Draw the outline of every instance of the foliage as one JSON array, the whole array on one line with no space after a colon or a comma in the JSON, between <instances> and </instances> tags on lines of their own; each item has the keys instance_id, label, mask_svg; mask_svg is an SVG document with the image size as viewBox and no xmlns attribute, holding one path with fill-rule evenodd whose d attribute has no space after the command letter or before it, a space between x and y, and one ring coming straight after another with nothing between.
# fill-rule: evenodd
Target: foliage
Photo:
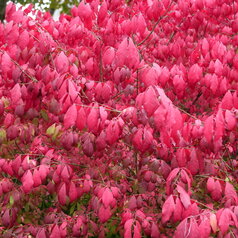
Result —
<instances>
[{"instance_id":1,"label":"foliage","mask_svg":"<svg viewBox=\"0 0 238 238\"><path fill-rule=\"evenodd\" d=\"M62 237L154 237L191 237L238 237L237 161L238 59L237 51L238 43L238 3L232 0L164 0L110 1L88 0L71 9L71 15L61 14L59 21L54 21L49 14L36 11L30 6L24 10L17 10L13 2L7 6L6 23L0 23L0 144L0 170L1 174L0 191L0 237ZM35 15L35 19L31 18L28 13Z\"/></svg>"}]
</instances>

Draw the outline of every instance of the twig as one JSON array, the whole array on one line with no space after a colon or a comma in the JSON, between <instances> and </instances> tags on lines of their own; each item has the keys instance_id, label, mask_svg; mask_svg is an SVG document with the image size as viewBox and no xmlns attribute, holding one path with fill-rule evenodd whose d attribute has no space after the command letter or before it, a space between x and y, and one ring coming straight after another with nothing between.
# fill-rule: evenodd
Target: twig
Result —
<instances>
[{"instance_id":1,"label":"twig","mask_svg":"<svg viewBox=\"0 0 238 238\"><path fill-rule=\"evenodd\" d=\"M7 52L8 51L3 51L1 48L0 51L2 54L7 53L11 61L20 69L23 74L24 74L34 82L38 82L38 80L27 73L15 60L13 60Z\"/></svg>"},{"instance_id":2,"label":"twig","mask_svg":"<svg viewBox=\"0 0 238 238\"><path fill-rule=\"evenodd\" d=\"M165 13L163 14L165 15L160 16L160 17L157 21L148 35L146 36L144 40L142 40L139 44L138 42L138 46L142 45L147 39L148 41L148 39L152 34L155 30L155 29L162 19L166 18L167 16L168 18L167 14L169 11L173 1L171 1Z\"/></svg>"},{"instance_id":3,"label":"twig","mask_svg":"<svg viewBox=\"0 0 238 238\"><path fill-rule=\"evenodd\" d=\"M110 109L106 108L108 106L103 106L105 107L105 110L118 113L122 113L123 112L115 109ZM76 105L84 107L92 108L99 109L99 107L91 106L80 104L76 104Z\"/></svg>"},{"instance_id":4,"label":"twig","mask_svg":"<svg viewBox=\"0 0 238 238\"><path fill-rule=\"evenodd\" d=\"M196 120L198 120L198 118L189 113L183 109L178 107L177 106L178 109L192 118Z\"/></svg>"}]
</instances>

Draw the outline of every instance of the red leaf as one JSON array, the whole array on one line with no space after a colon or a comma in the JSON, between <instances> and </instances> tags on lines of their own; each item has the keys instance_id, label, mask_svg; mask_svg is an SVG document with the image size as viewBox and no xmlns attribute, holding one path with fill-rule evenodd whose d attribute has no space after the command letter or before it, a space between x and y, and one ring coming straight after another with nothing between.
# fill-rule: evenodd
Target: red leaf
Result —
<instances>
[{"instance_id":1,"label":"red leaf","mask_svg":"<svg viewBox=\"0 0 238 238\"><path fill-rule=\"evenodd\" d=\"M201 80L202 76L202 71L201 67L197 64L193 64L195 65L192 65L192 67L190 67L188 74L188 80L191 85L193 85L197 83L197 82Z\"/></svg>"},{"instance_id":2,"label":"red leaf","mask_svg":"<svg viewBox=\"0 0 238 238\"><path fill-rule=\"evenodd\" d=\"M196 151L194 148L191 152L190 150L190 161L188 161L187 166L187 167L190 171L192 175L196 175L198 173L199 169L199 162L197 156Z\"/></svg>"},{"instance_id":3,"label":"red leaf","mask_svg":"<svg viewBox=\"0 0 238 238\"><path fill-rule=\"evenodd\" d=\"M23 189L25 193L29 193L33 187L34 183L32 174L30 170L27 170L23 177L22 176Z\"/></svg>"},{"instance_id":4,"label":"red leaf","mask_svg":"<svg viewBox=\"0 0 238 238\"><path fill-rule=\"evenodd\" d=\"M77 92L75 84L69 79L68 82L68 91L69 95L72 100L73 103L76 99L78 95L78 92Z\"/></svg>"},{"instance_id":5,"label":"red leaf","mask_svg":"<svg viewBox=\"0 0 238 238\"><path fill-rule=\"evenodd\" d=\"M187 157L186 150L183 148L179 148L176 153L176 159L178 163L179 167L185 167L187 162L187 158L185 157Z\"/></svg>"},{"instance_id":6,"label":"red leaf","mask_svg":"<svg viewBox=\"0 0 238 238\"><path fill-rule=\"evenodd\" d=\"M36 168L33 173L33 179L35 188L36 187L42 184L42 179L41 181L40 173Z\"/></svg>"},{"instance_id":7,"label":"red leaf","mask_svg":"<svg viewBox=\"0 0 238 238\"><path fill-rule=\"evenodd\" d=\"M106 67L111 65L115 57L115 49L111 47L108 47L110 48L106 48L108 49L104 52L102 60L103 60L103 63Z\"/></svg>"},{"instance_id":8,"label":"red leaf","mask_svg":"<svg viewBox=\"0 0 238 238\"><path fill-rule=\"evenodd\" d=\"M175 204L174 202L173 195L170 195L166 200L164 204L163 203L162 212L162 223L165 223L170 220L171 217L175 209Z\"/></svg>"},{"instance_id":9,"label":"red leaf","mask_svg":"<svg viewBox=\"0 0 238 238\"><path fill-rule=\"evenodd\" d=\"M69 190L69 194L70 202L72 202L76 200L78 196L77 188L76 187L74 182L72 181L71 180Z\"/></svg>"},{"instance_id":10,"label":"red leaf","mask_svg":"<svg viewBox=\"0 0 238 238\"><path fill-rule=\"evenodd\" d=\"M52 238L57 238L61 237L61 233L59 228L57 224L55 224L53 228L49 237Z\"/></svg>"},{"instance_id":11,"label":"red leaf","mask_svg":"<svg viewBox=\"0 0 238 238\"><path fill-rule=\"evenodd\" d=\"M82 128L83 130L86 124L86 115L85 111L83 107L82 107L78 110L77 114L76 125L77 127L81 132Z\"/></svg>"},{"instance_id":12,"label":"red leaf","mask_svg":"<svg viewBox=\"0 0 238 238\"><path fill-rule=\"evenodd\" d=\"M62 178L64 182L68 182L68 181L70 177L70 173L67 166L64 166L60 175Z\"/></svg>"},{"instance_id":13,"label":"red leaf","mask_svg":"<svg viewBox=\"0 0 238 238\"><path fill-rule=\"evenodd\" d=\"M215 188L212 192L211 194L213 199L213 200L217 201L221 199L222 197L222 189L221 185L219 181L216 181L215 184Z\"/></svg>"},{"instance_id":14,"label":"red leaf","mask_svg":"<svg viewBox=\"0 0 238 238\"><path fill-rule=\"evenodd\" d=\"M65 205L66 203L66 195L67 197L66 192L66 185L64 182L60 189L58 193L58 199L61 205Z\"/></svg>"},{"instance_id":15,"label":"red leaf","mask_svg":"<svg viewBox=\"0 0 238 238\"><path fill-rule=\"evenodd\" d=\"M137 220L135 226L134 224L134 229L133 238L141 238L141 226L139 222Z\"/></svg>"},{"instance_id":16,"label":"red leaf","mask_svg":"<svg viewBox=\"0 0 238 238\"><path fill-rule=\"evenodd\" d=\"M210 193L211 192L214 190L215 186L215 182L213 178L211 177L209 177L207 181L207 189Z\"/></svg>"},{"instance_id":17,"label":"red leaf","mask_svg":"<svg viewBox=\"0 0 238 238\"><path fill-rule=\"evenodd\" d=\"M210 216L210 224L212 229L214 233L216 233L218 228L217 225L217 218L215 214L213 213L211 213Z\"/></svg>"},{"instance_id":18,"label":"red leaf","mask_svg":"<svg viewBox=\"0 0 238 238\"><path fill-rule=\"evenodd\" d=\"M63 51L58 55L56 56L55 60L55 64L56 68L59 73L66 73L68 71L69 67L69 61L67 57L64 53Z\"/></svg>"},{"instance_id":19,"label":"red leaf","mask_svg":"<svg viewBox=\"0 0 238 238\"><path fill-rule=\"evenodd\" d=\"M175 207L173 215L173 222L177 222L182 220L182 214L184 209L182 204L179 198L177 197L175 201Z\"/></svg>"},{"instance_id":20,"label":"red leaf","mask_svg":"<svg viewBox=\"0 0 238 238\"><path fill-rule=\"evenodd\" d=\"M64 125L67 130L70 127L75 125L77 117L77 109L75 104L73 104L67 111L64 117Z\"/></svg>"},{"instance_id":21,"label":"red leaf","mask_svg":"<svg viewBox=\"0 0 238 238\"><path fill-rule=\"evenodd\" d=\"M223 98L221 103L221 107L222 109L226 109L231 110L233 107L233 97L230 91L228 90Z\"/></svg>"},{"instance_id":22,"label":"red leaf","mask_svg":"<svg viewBox=\"0 0 238 238\"><path fill-rule=\"evenodd\" d=\"M19 103L19 99L20 100L22 95L21 92L21 88L19 84L15 84L15 85L11 90L11 95L12 103L15 104Z\"/></svg>"},{"instance_id":23,"label":"red leaf","mask_svg":"<svg viewBox=\"0 0 238 238\"><path fill-rule=\"evenodd\" d=\"M200 236L200 234L198 226L196 221L195 218L191 218L189 221L189 218L186 218L179 224L175 232L174 237L175 238L185 238L183 237L190 238L199 238Z\"/></svg>"},{"instance_id":24,"label":"red leaf","mask_svg":"<svg viewBox=\"0 0 238 238\"><path fill-rule=\"evenodd\" d=\"M223 235L226 233L229 227L230 223L230 218L231 220L230 213L231 211L227 208L225 208L221 213L221 214L218 220L218 224Z\"/></svg>"},{"instance_id":25,"label":"red leaf","mask_svg":"<svg viewBox=\"0 0 238 238\"><path fill-rule=\"evenodd\" d=\"M99 216L100 222L104 223L110 218L112 214L110 208L110 207L105 208L103 204L99 209L98 216Z\"/></svg>"},{"instance_id":26,"label":"red leaf","mask_svg":"<svg viewBox=\"0 0 238 238\"><path fill-rule=\"evenodd\" d=\"M225 196L226 200L230 201L228 200L230 200L231 204L236 205L238 205L238 199L237 194L233 186L233 185L228 182L226 182L225 191Z\"/></svg>"},{"instance_id":27,"label":"red leaf","mask_svg":"<svg viewBox=\"0 0 238 238\"><path fill-rule=\"evenodd\" d=\"M146 112L149 118L150 117L151 117L159 106L158 98L157 97L155 92L152 87L151 88L150 86L144 94L144 107Z\"/></svg>"},{"instance_id":28,"label":"red leaf","mask_svg":"<svg viewBox=\"0 0 238 238\"><path fill-rule=\"evenodd\" d=\"M123 67L121 66L125 65L129 68L133 68L138 66L139 64L139 55L138 51L133 42L131 39L132 38L125 38L120 44L116 53L116 59L118 68L119 67Z\"/></svg>"},{"instance_id":29,"label":"red leaf","mask_svg":"<svg viewBox=\"0 0 238 238\"><path fill-rule=\"evenodd\" d=\"M1 64L2 72L5 73L9 73L7 72L11 71L12 67L13 64L12 64L10 56L6 53L5 52L2 56L2 60Z\"/></svg>"},{"instance_id":30,"label":"red leaf","mask_svg":"<svg viewBox=\"0 0 238 238\"><path fill-rule=\"evenodd\" d=\"M213 137L214 130L214 126L213 115L209 117L205 120L204 125L204 135L207 141L207 143L210 143Z\"/></svg>"},{"instance_id":31,"label":"red leaf","mask_svg":"<svg viewBox=\"0 0 238 238\"><path fill-rule=\"evenodd\" d=\"M195 216L199 214L199 209L197 205L198 204L194 202L194 203L191 204L184 212L182 218L184 219L191 216Z\"/></svg>"},{"instance_id":32,"label":"red leaf","mask_svg":"<svg viewBox=\"0 0 238 238\"><path fill-rule=\"evenodd\" d=\"M106 188L103 193L102 197L102 201L105 207L105 208L109 207L109 206L113 201L114 200L111 190L108 188Z\"/></svg>"},{"instance_id":33,"label":"red leaf","mask_svg":"<svg viewBox=\"0 0 238 238\"><path fill-rule=\"evenodd\" d=\"M179 168L176 168L172 170L169 175L166 181L166 194L169 195L172 193L171 188L171 183L172 181L177 175L180 170Z\"/></svg>"},{"instance_id":34,"label":"red leaf","mask_svg":"<svg viewBox=\"0 0 238 238\"><path fill-rule=\"evenodd\" d=\"M98 130L99 114L98 109L96 108L91 108L90 112L87 118L87 124L89 131L93 131L91 132L96 133Z\"/></svg>"},{"instance_id":35,"label":"red leaf","mask_svg":"<svg viewBox=\"0 0 238 238\"><path fill-rule=\"evenodd\" d=\"M135 196L134 195L129 199L128 204L128 208L131 210L133 210L137 208L137 200Z\"/></svg>"},{"instance_id":36,"label":"red leaf","mask_svg":"<svg viewBox=\"0 0 238 238\"><path fill-rule=\"evenodd\" d=\"M8 227L12 226L11 225L11 223L10 210L8 209L7 208L1 218L3 226Z\"/></svg>"},{"instance_id":37,"label":"red leaf","mask_svg":"<svg viewBox=\"0 0 238 238\"><path fill-rule=\"evenodd\" d=\"M227 129L231 131L236 127L237 123L235 115L231 111L227 110L225 112L225 122L226 120Z\"/></svg>"},{"instance_id":38,"label":"red leaf","mask_svg":"<svg viewBox=\"0 0 238 238\"><path fill-rule=\"evenodd\" d=\"M43 164L39 166L39 174L41 178L42 182L44 180L49 173L49 167L47 165Z\"/></svg>"},{"instance_id":39,"label":"red leaf","mask_svg":"<svg viewBox=\"0 0 238 238\"><path fill-rule=\"evenodd\" d=\"M129 219L125 222L124 226L124 230L125 230L124 234L124 238L132 238L131 229L132 231L132 225L134 221L133 219Z\"/></svg>"},{"instance_id":40,"label":"red leaf","mask_svg":"<svg viewBox=\"0 0 238 238\"><path fill-rule=\"evenodd\" d=\"M216 116L215 121L214 139L214 141L216 141L220 139L220 137L221 139L224 133L224 119L222 111L222 109L219 109Z\"/></svg>"},{"instance_id":41,"label":"red leaf","mask_svg":"<svg viewBox=\"0 0 238 238\"><path fill-rule=\"evenodd\" d=\"M151 228L151 236L152 238L156 238L160 237L160 233L157 225L153 222Z\"/></svg>"},{"instance_id":42,"label":"red leaf","mask_svg":"<svg viewBox=\"0 0 238 238\"><path fill-rule=\"evenodd\" d=\"M181 201L183 205L186 209L191 205L190 197L186 191L179 185L177 185L177 191L179 192Z\"/></svg>"},{"instance_id":43,"label":"red leaf","mask_svg":"<svg viewBox=\"0 0 238 238\"><path fill-rule=\"evenodd\" d=\"M45 228L40 228L38 232L37 233L36 238L47 238L45 230Z\"/></svg>"},{"instance_id":44,"label":"red leaf","mask_svg":"<svg viewBox=\"0 0 238 238\"><path fill-rule=\"evenodd\" d=\"M107 15L107 11L108 11L107 7L107 3L105 2L103 2L100 7L98 14L98 24L101 26Z\"/></svg>"},{"instance_id":45,"label":"red leaf","mask_svg":"<svg viewBox=\"0 0 238 238\"><path fill-rule=\"evenodd\" d=\"M118 139L120 134L120 128L117 121L111 121L106 129L106 139L109 145L111 145L115 143Z\"/></svg>"},{"instance_id":46,"label":"red leaf","mask_svg":"<svg viewBox=\"0 0 238 238\"><path fill-rule=\"evenodd\" d=\"M18 45L22 50L26 47L27 47L27 46L29 42L29 35L28 31L24 30L19 36L17 43Z\"/></svg>"}]
</instances>

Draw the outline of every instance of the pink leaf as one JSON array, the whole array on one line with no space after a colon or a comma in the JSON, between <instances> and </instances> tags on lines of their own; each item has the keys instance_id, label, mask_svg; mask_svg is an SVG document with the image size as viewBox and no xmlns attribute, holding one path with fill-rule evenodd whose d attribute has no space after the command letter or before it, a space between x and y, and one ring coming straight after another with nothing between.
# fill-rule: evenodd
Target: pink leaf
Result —
<instances>
[{"instance_id":1,"label":"pink leaf","mask_svg":"<svg viewBox=\"0 0 238 238\"><path fill-rule=\"evenodd\" d=\"M177 197L175 201L175 207L173 215L173 222L181 221L182 219L182 214L184 210L184 208L179 198Z\"/></svg>"},{"instance_id":2,"label":"pink leaf","mask_svg":"<svg viewBox=\"0 0 238 238\"><path fill-rule=\"evenodd\" d=\"M196 175L198 173L199 169L199 162L197 157L196 150L194 149L190 151L190 161L188 161L187 166L187 167L190 171L192 175Z\"/></svg>"},{"instance_id":3,"label":"pink leaf","mask_svg":"<svg viewBox=\"0 0 238 238\"><path fill-rule=\"evenodd\" d=\"M45 228L40 228L36 235L36 238L47 238Z\"/></svg>"},{"instance_id":4,"label":"pink leaf","mask_svg":"<svg viewBox=\"0 0 238 238\"><path fill-rule=\"evenodd\" d=\"M112 214L110 208L110 207L105 208L103 204L99 209L98 216L99 216L100 222L104 223L110 218Z\"/></svg>"},{"instance_id":5,"label":"pink leaf","mask_svg":"<svg viewBox=\"0 0 238 238\"><path fill-rule=\"evenodd\" d=\"M193 218L190 219L190 220L187 218L183 220L178 226L173 237L176 238L185 238L183 237L190 238L200 238L200 235L198 226L196 220Z\"/></svg>"},{"instance_id":6,"label":"pink leaf","mask_svg":"<svg viewBox=\"0 0 238 238\"><path fill-rule=\"evenodd\" d=\"M75 104L73 104L67 111L64 117L64 125L67 130L70 127L75 125L77 117L77 109Z\"/></svg>"},{"instance_id":7,"label":"pink leaf","mask_svg":"<svg viewBox=\"0 0 238 238\"><path fill-rule=\"evenodd\" d=\"M179 148L176 153L176 159L178 163L179 167L185 167L187 162L187 158L186 151L184 148Z\"/></svg>"},{"instance_id":8,"label":"pink leaf","mask_svg":"<svg viewBox=\"0 0 238 238\"><path fill-rule=\"evenodd\" d=\"M163 203L162 212L162 223L165 223L170 220L171 217L175 209L175 204L174 202L173 195L170 195L166 200L164 204Z\"/></svg>"},{"instance_id":9,"label":"pink leaf","mask_svg":"<svg viewBox=\"0 0 238 238\"><path fill-rule=\"evenodd\" d=\"M125 230L124 234L124 238L132 238L131 229L132 231L132 225L134 221L133 219L129 219L125 222L124 226L124 230Z\"/></svg>"},{"instance_id":10,"label":"pink leaf","mask_svg":"<svg viewBox=\"0 0 238 238\"><path fill-rule=\"evenodd\" d=\"M226 120L227 129L231 131L236 127L237 123L235 115L231 111L227 110L225 112L225 122Z\"/></svg>"},{"instance_id":11,"label":"pink leaf","mask_svg":"<svg viewBox=\"0 0 238 238\"><path fill-rule=\"evenodd\" d=\"M225 196L226 200L232 200L230 201L233 205L237 205L238 203L238 199L237 194L232 184L228 182L226 182L225 191Z\"/></svg>"},{"instance_id":12,"label":"pink leaf","mask_svg":"<svg viewBox=\"0 0 238 238\"><path fill-rule=\"evenodd\" d=\"M211 213L210 216L210 224L212 229L214 233L216 233L218 228L217 225L217 218L215 214L213 213Z\"/></svg>"},{"instance_id":13,"label":"pink leaf","mask_svg":"<svg viewBox=\"0 0 238 238\"><path fill-rule=\"evenodd\" d=\"M71 180L69 190L69 194L70 202L72 202L76 200L78 196L77 188L76 187L74 182L72 181Z\"/></svg>"},{"instance_id":14,"label":"pink leaf","mask_svg":"<svg viewBox=\"0 0 238 238\"><path fill-rule=\"evenodd\" d=\"M191 85L192 85L196 84L200 79L201 81L202 75L202 71L201 67L197 64L195 64L189 69L188 76L188 80Z\"/></svg>"},{"instance_id":15,"label":"pink leaf","mask_svg":"<svg viewBox=\"0 0 238 238\"><path fill-rule=\"evenodd\" d=\"M137 220L136 223L134 226L134 231L133 238L141 238L141 227L139 222Z\"/></svg>"},{"instance_id":16,"label":"pink leaf","mask_svg":"<svg viewBox=\"0 0 238 238\"><path fill-rule=\"evenodd\" d=\"M108 189L107 187L103 193L102 197L102 201L105 207L105 208L109 207L109 206L112 202L114 199L112 193L109 188Z\"/></svg>"},{"instance_id":17,"label":"pink leaf","mask_svg":"<svg viewBox=\"0 0 238 238\"><path fill-rule=\"evenodd\" d=\"M77 114L76 125L79 130L85 129L84 128L86 124L86 115L85 111L83 107L82 107L78 110Z\"/></svg>"},{"instance_id":18,"label":"pink leaf","mask_svg":"<svg viewBox=\"0 0 238 238\"><path fill-rule=\"evenodd\" d=\"M65 205L66 203L66 195L67 197L66 192L66 185L64 182L60 189L58 193L58 199L61 205Z\"/></svg>"},{"instance_id":19,"label":"pink leaf","mask_svg":"<svg viewBox=\"0 0 238 238\"><path fill-rule=\"evenodd\" d=\"M222 109L226 109L231 110L233 107L233 97L230 91L228 90L223 98L221 103L221 107Z\"/></svg>"},{"instance_id":20,"label":"pink leaf","mask_svg":"<svg viewBox=\"0 0 238 238\"><path fill-rule=\"evenodd\" d=\"M221 139L224 133L224 119L222 111L222 109L219 109L216 116L215 121L215 125L216 127L214 131L214 140L216 141L220 139L220 137Z\"/></svg>"},{"instance_id":21,"label":"pink leaf","mask_svg":"<svg viewBox=\"0 0 238 238\"><path fill-rule=\"evenodd\" d=\"M177 185L177 191L179 192L181 201L185 208L187 209L191 204L190 197L186 191L179 185Z\"/></svg>"},{"instance_id":22,"label":"pink leaf","mask_svg":"<svg viewBox=\"0 0 238 238\"><path fill-rule=\"evenodd\" d=\"M111 121L106 129L106 138L109 145L111 145L115 143L118 139L120 134L120 129L117 121Z\"/></svg>"},{"instance_id":23,"label":"pink leaf","mask_svg":"<svg viewBox=\"0 0 238 238\"><path fill-rule=\"evenodd\" d=\"M106 48L108 49L104 52L103 57L102 59L104 64L106 67L112 64L113 61L115 57L115 52L114 48L110 47L108 48Z\"/></svg>"},{"instance_id":24,"label":"pink leaf","mask_svg":"<svg viewBox=\"0 0 238 238\"><path fill-rule=\"evenodd\" d=\"M123 67L121 66L125 65L129 68L133 68L138 66L139 64L139 55L138 51L133 42L131 39L132 38L125 38L121 43L118 48L118 52L117 50L116 55L117 66L119 67Z\"/></svg>"},{"instance_id":25,"label":"pink leaf","mask_svg":"<svg viewBox=\"0 0 238 238\"><path fill-rule=\"evenodd\" d=\"M205 121L204 126L204 135L208 143L210 143L213 137L214 129L214 127L213 116L208 117Z\"/></svg>"},{"instance_id":26,"label":"pink leaf","mask_svg":"<svg viewBox=\"0 0 238 238\"><path fill-rule=\"evenodd\" d=\"M224 234L227 232L227 231L229 227L230 223L230 210L227 208L225 208L221 213L221 214L218 220L218 224L223 235Z\"/></svg>"},{"instance_id":27,"label":"pink leaf","mask_svg":"<svg viewBox=\"0 0 238 238\"><path fill-rule=\"evenodd\" d=\"M128 204L128 206L130 210L133 210L137 208L137 200L135 196L133 196L129 199Z\"/></svg>"},{"instance_id":28,"label":"pink leaf","mask_svg":"<svg viewBox=\"0 0 238 238\"><path fill-rule=\"evenodd\" d=\"M91 108L90 112L87 118L87 123L89 131L90 131L94 132L92 133L97 132L98 128L99 117L99 113L97 108Z\"/></svg>"},{"instance_id":29,"label":"pink leaf","mask_svg":"<svg viewBox=\"0 0 238 238\"><path fill-rule=\"evenodd\" d=\"M52 238L57 238L61 237L61 233L58 225L56 223L53 228L49 237Z\"/></svg>"},{"instance_id":30,"label":"pink leaf","mask_svg":"<svg viewBox=\"0 0 238 238\"><path fill-rule=\"evenodd\" d=\"M210 193L211 192L213 191L215 187L215 183L213 178L211 177L209 177L207 181L207 189Z\"/></svg>"},{"instance_id":31,"label":"pink leaf","mask_svg":"<svg viewBox=\"0 0 238 238\"><path fill-rule=\"evenodd\" d=\"M68 71L69 67L69 61L67 57L64 53L63 51L58 55L56 56L55 60L55 64L56 68L59 73L66 73Z\"/></svg>"},{"instance_id":32,"label":"pink leaf","mask_svg":"<svg viewBox=\"0 0 238 238\"><path fill-rule=\"evenodd\" d=\"M19 103L19 99L20 100L22 95L21 92L21 88L19 84L15 84L15 85L11 90L11 95L12 103L15 104Z\"/></svg>"},{"instance_id":33,"label":"pink leaf","mask_svg":"<svg viewBox=\"0 0 238 238\"><path fill-rule=\"evenodd\" d=\"M75 101L78 95L78 92L77 92L75 84L70 80L68 80L68 92L70 97L73 103Z\"/></svg>"},{"instance_id":34,"label":"pink leaf","mask_svg":"<svg viewBox=\"0 0 238 238\"><path fill-rule=\"evenodd\" d=\"M169 175L166 181L166 194L169 195L170 195L172 191L171 190L171 185L172 181L177 175L180 170L179 168L176 168L172 170Z\"/></svg>"},{"instance_id":35,"label":"pink leaf","mask_svg":"<svg viewBox=\"0 0 238 238\"><path fill-rule=\"evenodd\" d=\"M2 72L5 73L9 73L7 72L11 71L12 65L14 64L12 64L10 56L6 53L5 52L2 56L2 60L1 64Z\"/></svg>"},{"instance_id":36,"label":"pink leaf","mask_svg":"<svg viewBox=\"0 0 238 238\"><path fill-rule=\"evenodd\" d=\"M152 87L149 87L145 93L144 96L144 107L146 112L149 118L150 117L151 117L159 106L158 98L157 97L155 92Z\"/></svg>"},{"instance_id":37,"label":"pink leaf","mask_svg":"<svg viewBox=\"0 0 238 238\"><path fill-rule=\"evenodd\" d=\"M30 170L27 170L27 171L22 178L23 188L23 189L25 193L29 193L33 187L34 183L32 174Z\"/></svg>"},{"instance_id":38,"label":"pink leaf","mask_svg":"<svg viewBox=\"0 0 238 238\"><path fill-rule=\"evenodd\" d=\"M33 179L35 188L36 187L42 184L42 179L41 181L40 173L36 168L33 173Z\"/></svg>"},{"instance_id":39,"label":"pink leaf","mask_svg":"<svg viewBox=\"0 0 238 238\"><path fill-rule=\"evenodd\" d=\"M24 30L19 36L17 43L18 45L22 50L25 49L25 46L26 48L29 42L29 35L28 31Z\"/></svg>"}]
</instances>

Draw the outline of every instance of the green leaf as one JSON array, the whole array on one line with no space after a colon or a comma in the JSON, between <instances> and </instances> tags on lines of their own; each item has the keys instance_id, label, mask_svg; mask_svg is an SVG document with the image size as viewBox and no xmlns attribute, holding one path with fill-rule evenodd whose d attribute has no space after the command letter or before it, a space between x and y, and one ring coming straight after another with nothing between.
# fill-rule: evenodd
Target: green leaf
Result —
<instances>
[{"instance_id":1,"label":"green leaf","mask_svg":"<svg viewBox=\"0 0 238 238\"><path fill-rule=\"evenodd\" d=\"M2 127L0 130L0 141L4 141L6 138L6 132Z\"/></svg>"},{"instance_id":2,"label":"green leaf","mask_svg":"<svg viewBox=\"0 0 238 238\"><path fill-rule=\"evenodd\" d=\"M47 135L52 136L53 136L56 130L56 128L55 123L49 127L46 132Z\"/></svg>"},{"instance_id":3,"label":"green leaf","mask_svg":"<svg viewBox=\"0 0 238 238\"><path fill-rule=\"evenodd\" d=\"M41 115L44 120L46 121L50 120L49 119L48 115L45 109L44 111L43 108L40 112Z\"/></svg>"},{"instance_id":4,"label":"green leaf","mask_svg":"<svg viewBox=\"0 0 238 238\"><path fill-rule=\"evenodd\" d=\"M74 211L75 211L76 203L73 203L71 207L70 208L69 214L72 215L73 215Z\"/></svg>"},{"instance_id":5,"label":"green leaf","mask_svg":"<svg viewBox=\"0 0 238 238\"><path fill-rule=\"evenodd\" d=\"M9 201L10 206L12 207L14 203L14 199L13 196L10 196Z\"/></svg>"}]
</instances>

